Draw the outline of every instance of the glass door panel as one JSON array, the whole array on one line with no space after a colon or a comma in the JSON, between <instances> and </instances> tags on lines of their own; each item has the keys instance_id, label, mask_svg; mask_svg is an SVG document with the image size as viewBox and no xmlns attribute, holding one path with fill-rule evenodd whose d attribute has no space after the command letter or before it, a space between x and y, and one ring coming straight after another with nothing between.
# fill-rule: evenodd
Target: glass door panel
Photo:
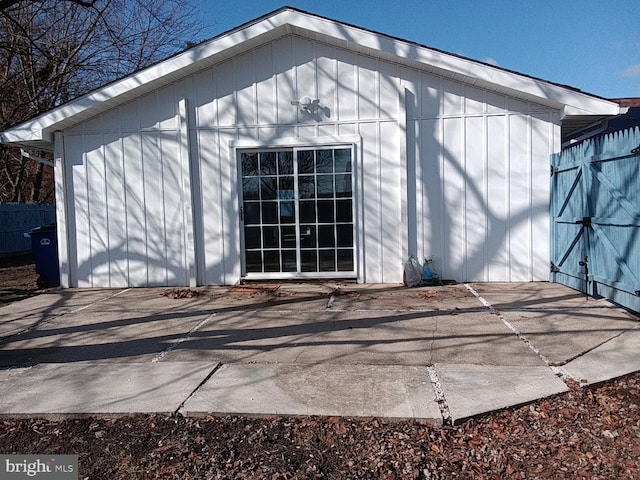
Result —
<instances>
[{"instance_id":1,"label":"glass door panel","mask_svg":"<svg viewBox=\"0 0 640 480\"><path fill-rule=\"evenodd\" d=\"M240 156L242 182L242 215L244 226L244 266L247 277L282 273L286 277L316 273L320 276L354 273L353 195L352 190L351 148L322 148L274 151L242 152Z\"/></svg>"}]
</instances>

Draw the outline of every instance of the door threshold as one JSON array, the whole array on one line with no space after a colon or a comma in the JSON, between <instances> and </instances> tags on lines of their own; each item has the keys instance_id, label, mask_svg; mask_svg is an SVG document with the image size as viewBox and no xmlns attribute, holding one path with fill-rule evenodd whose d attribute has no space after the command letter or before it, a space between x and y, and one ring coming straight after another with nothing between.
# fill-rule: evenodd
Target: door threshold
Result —
<instances>
[{"instance_id":1,"label":"door threshold","mask_svg":"<svg viewBox=\"0 0 640 480\"><path fill-rule=\"evenodd\" d=\"M311 284L319 284L329 282L336 282L358 284L357 278L351 277L333 277L319 278L317 277L313 278L305 277L297 278L275 279L243 278L240 279L240 285L267 285L290 284L300 283Z\"/></svg>"}]
</instances>

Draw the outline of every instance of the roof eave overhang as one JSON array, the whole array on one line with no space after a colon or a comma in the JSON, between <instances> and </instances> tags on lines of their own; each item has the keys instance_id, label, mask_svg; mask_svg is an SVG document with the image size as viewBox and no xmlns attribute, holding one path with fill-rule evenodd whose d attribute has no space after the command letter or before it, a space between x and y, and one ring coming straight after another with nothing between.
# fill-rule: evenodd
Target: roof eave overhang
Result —
<instances>
[{"instance_id":1,"label":"roof eave overhang","mask_svg":"<svg viewBox=\"0 0 640 480\"><path fill-rule=\"evenodd\" d=\"M619 104L566 87L378 33L293 9L284 8L187 50L175 56L112 83L3 132L0 142L45 146L51 143L53 132L61 130L155 89L288 34L294 34L367 55L431 72L475 86L558 109L561 120L576 116L612 117L620 113Z\"/></svg>"}]
</instances>

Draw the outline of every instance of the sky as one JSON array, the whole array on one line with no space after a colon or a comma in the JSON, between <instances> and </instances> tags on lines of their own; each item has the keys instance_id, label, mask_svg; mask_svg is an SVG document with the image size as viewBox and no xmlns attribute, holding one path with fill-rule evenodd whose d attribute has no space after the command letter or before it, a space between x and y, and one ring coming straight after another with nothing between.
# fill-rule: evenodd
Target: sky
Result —
<instances>
[{"instance_id":1,"label":"sky","mask_svg":"<svg viewBox=\"0 0 640 480\"><path fill-rule=\"evenodd\" d=\"M198 0L205 28L203 38L210 38L284 6L291 6L308 12L488 63L553 82L567 85L604 98L640 97L640 0L377 0L247 0L235 2L224 2L213 0Z\"/></svg>"}]
</instances>

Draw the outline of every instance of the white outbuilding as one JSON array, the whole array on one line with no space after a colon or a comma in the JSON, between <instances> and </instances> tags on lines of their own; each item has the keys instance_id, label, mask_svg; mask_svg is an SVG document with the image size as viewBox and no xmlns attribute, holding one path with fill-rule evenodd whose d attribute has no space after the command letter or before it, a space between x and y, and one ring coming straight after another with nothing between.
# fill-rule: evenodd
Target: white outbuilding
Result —
<instances>
[{"instance_id":1,"label":"white outbuilding","mask_svg":"<svg viewBox=\"0 0 640 480\"><path fill-rule=\"evenodd\" d=\"M234 284L244 279L349 278L368 283L395 283L403 280L403 262L411 255L430 258L442 278L460 281L548 281L550 258L550 155L561 149L561 135L620 112L618 104L578 90L291 8L282 8L2 132L1 141L28 149L54 151L59 259L62 287L188 286Z\"/></svg>"}]
</instances>

